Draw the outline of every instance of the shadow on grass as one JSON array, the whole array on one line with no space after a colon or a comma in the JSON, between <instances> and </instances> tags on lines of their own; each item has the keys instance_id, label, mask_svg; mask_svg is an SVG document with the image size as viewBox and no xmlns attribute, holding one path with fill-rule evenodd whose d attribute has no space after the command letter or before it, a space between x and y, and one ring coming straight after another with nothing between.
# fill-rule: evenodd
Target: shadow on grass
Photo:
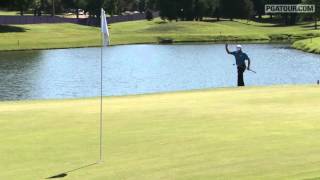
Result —
<instances>
[{"instance_id":1,"label":"shadow on grass","mask_svg":"<svg viewBox=\"0 0 320 180\"><path fill-rule=\"evenodd\" d=\"M307 22L303 22L301 23L297 23L293 25L288 25L281 23L277 24L265 25L260 25L258 26L265 27L288 27L299 26L303 28L307 28L310 29L311 27L315 27L311 25Z\"/></svg>"},{"instance_id":2,"label":"shadow on grass","mask_svg":"<svg viewBox=\"0 0 320 180\"><path fill-rule=\"evenodd\" d=\"M205 19L201 21L205 22L214 23L226 21L230 21L231 20L225 19L219 19L221 20L213 19Z\"/></svg>"},{"instance_id":3,"label":"shadow on grass","mask_svg":"<svg viewBox=\"0 0 320 180\"><path fill-rule=\"evenodd\" d=\"M20 27L14 26L4 25L0 25L0 33L10 33L23 32L27 32L25 31L30 30L22 27Z\"/></svg>"},{"instance_id":4,"label":"shadow on grass","mask_svg":"<svg viewBox=\"0 0 320 180\"><path fill-rule=\"evenodd\" d=\"M269 21L267 25L263 25L263 23L267 23L267 20L266 22L260 21L257 19L252 19L245 21L240 21L236 19L232 20L226 19L220 19L219 21L215 19L206 19L202 21L211 23L224 22L234 22L239 23L245 25L251 26L268 27L285 27L286 25L280 23L280 22L273 20L275 21ZM260 23L262 24L254 24L251 22Z\"/></svg>"},{"instance_id":5,"label":"shadow on grass","mask_svg":"<svg viewBox=\"0 0 320 180\"><path fill-rule=\"evenodd\" d=\"M270 24L268 25L259 25L259 27L289 27L294 25L277 24Z\"/></svg>"},{"instance_id":6,"label":"shadow on grass","mask_svg":"<svg viewBox=\"0 0 320 180\"><path fill-rule=\"evenodd\" d=\"M308 24L306 25L300 26L306 29L314 30L318 30L316 29L315 28L315 24ZM318 25L318 29L320 29L320 25Z\"/></svg>"},{"instance_id":7,"label":"shadow on grass","mask_svg":"<svg viewBox=\"0 0 320 180\"><path fill-rule=\"evenodd\" d=\"M261 23L265 23L276 24L283 24L283 20L281 18L273 17L272 19L270 18L260 18L262 19L256 18L250 20Z\"/></svg>"},{"instance_id":8,"label":"shadow on grass","mask_svg":"<svg viewBox=\"0 0 320 180\"><path fill-rule=\"evenodd\" d=\"M99 163L94 163L90 164L76 168L62 173L54 175L55 176L48 177L44 179L54 179L63 178L67 176L68 176L69 172L70 173L84 169L98 164Z\"/></svg>"},{"instance_id":9,"label":"shadow on grass","mask_svg":"<svg viewBox=\"0 0 320 180\"><path fill-rule=\"evenodd\" d=\"M167 24L169 22L165 21L159 21L155 22L155 24Z\"/></svg>"}]
</instances>

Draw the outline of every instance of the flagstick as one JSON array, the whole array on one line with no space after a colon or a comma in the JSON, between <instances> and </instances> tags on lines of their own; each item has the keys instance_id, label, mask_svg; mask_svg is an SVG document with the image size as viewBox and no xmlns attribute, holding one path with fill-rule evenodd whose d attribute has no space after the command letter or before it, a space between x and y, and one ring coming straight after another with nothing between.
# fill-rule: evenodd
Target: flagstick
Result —
<instances>
[{"instance_id":1,"label":"flagstick","mask_svg":"<svg viewBox=\"0 0 320 180\"><path fill-rule=\"evenodd\" d=\"M101 163L103 160L103 155L102 151L103 149L102 141L103 131L103 47L105 46L101 46L101 51L100 68L100 151L99 162ZM104 42L103 35L101 35L102 44L104 44Z\"/></svg>"},{"instance_id":2,"label":"flagstick","mask_svg":"<svg viewBox=\"0 0 320 180\"><path fill-rule=\"evenodd\" d=\"M105 12L102 7L101 10L101 44L102 42L101 51L101 58L100 63L101 67L100 72L101 79L100 80L100 118L100 155L99 162L101 163L103 160L103 49L106 44L110 45L108 44L110 43L109 39L109 36L108 25L105 13ZM108 38L106 41L106 37Z\"/></svg>"}]
</instances>

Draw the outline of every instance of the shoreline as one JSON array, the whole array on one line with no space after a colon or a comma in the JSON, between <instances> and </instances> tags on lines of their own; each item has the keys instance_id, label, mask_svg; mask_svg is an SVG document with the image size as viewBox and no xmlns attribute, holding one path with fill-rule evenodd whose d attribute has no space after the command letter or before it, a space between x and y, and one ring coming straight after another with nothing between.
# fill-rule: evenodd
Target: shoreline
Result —
<instances>
[{"instance_id":1,"label":"shoreline","mask_svg":"<svg viewBox=\"0 0 320 180\"><path fill-rule=\"evenodd\" d=\"M287 45L294 49L308 53L316 54L320 54L320 48L315 45L311 51L307 43L312 39L320 41L320 36L316 36L311 38L297 39L275 39L277 40L263 38L259 40L260 39L254 39L240 40L228 39L228 38L220 40L176 40L176 42L173 38L173 41L169 43L162 43L158 41L133 42L121 43L116 43L112 44L112 40L110 47L137 45L191 45L214 44L212 45L221 44L263 44L282 44ZM76 49L87 48L100 48L100 45L78 45L80 46L60 47L52 47L46 48L48 47L34 48L26 48L0 49L0 53L3 52L26 51L50 50Z\"/></svg>"},{"instance_id":2,"label":"shoreline","mask_svg":"<svg viewBox=\"0 0 320 180\"><path fill-rule=\"evenodd\" d=\"M213 41L207 40L209 41L179 41L171 43L148 42L136 43L120 43L108 45L111 47L123 46L138 45L198 45L209 44L216 45L229 43L227 44L268 44L272 45L273 44L281 44L290 45L293 49L292 45L295 43L291 41L265 41L261 40L254 41L250 40L246 41L227 41L229 42L223 41ZM29 51L48 50L54 50L73 49L92 48L99 48L103 46L88 45L90 46L83 46L67 47L63 47L43 48L34 48L14 49L0 49L0 53L3 52L25 51ZM299 50L301 49L296 49Z\"/></svg>"},{"instance_id":3,"label":"shoreline","mask_svg":"<svg viewBox=\"0 0 320 180\"><path fill-rule=\"evenodd\" d=\"M230 87L225 87L207 88L201 89L181 90L173 91L155 92L139 94L116 95L110 96L103 96L104 99L109 99L128 98L132 98L150 96L157 96L175 94L180 94L197 93L210 92L231 91L237 91L254 89L257 90L261 90L267 88L271 89L278 88L298 88L307 87L312 88L310 87L316 88L320 87L320 86L315 83L316 84L292 84L274 85L254 86L236 87L238 86ZM67 98L37 99L32 99L10 100L0 100L0 105L6 103L11 103L13 104L18 103L39 102L48 102L53 101L51 102L62 101L77 101L88 100L92 100L100 98L100 96L94 96L90 97L83 97Z\"/></svg>"}]
</instances>

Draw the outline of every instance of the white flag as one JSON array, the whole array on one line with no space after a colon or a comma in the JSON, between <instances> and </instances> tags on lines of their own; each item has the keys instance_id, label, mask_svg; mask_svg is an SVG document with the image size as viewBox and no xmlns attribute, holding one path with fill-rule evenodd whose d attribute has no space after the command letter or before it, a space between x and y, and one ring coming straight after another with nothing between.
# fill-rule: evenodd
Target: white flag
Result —
<instances>
[{"instance_id":1,"label":"white flag","mask_svg":"<svg viewBox=\"0 0 320 180\"><path fill-rule=\"evenodd\" d=\"M109 35L108 25L106 16L105 12L103 8L101 8L101 31L103 40L102 41L103 45L102 43L103 46L108 46L110 44Z\"/></svg>"}]
</instances>

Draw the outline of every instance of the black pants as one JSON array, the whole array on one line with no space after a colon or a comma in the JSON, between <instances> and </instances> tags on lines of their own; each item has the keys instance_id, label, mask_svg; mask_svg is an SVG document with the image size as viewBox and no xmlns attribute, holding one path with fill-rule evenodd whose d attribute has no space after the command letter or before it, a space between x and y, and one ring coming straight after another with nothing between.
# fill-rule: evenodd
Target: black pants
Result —
<instances>
[{"instance_id":1,"label":"black pants","mask_svg":"<svg viewBox=\"0 0 320 180\"><path fill-rule=\"evenodd\" d=\"M245 86L244 79L244 77L243 76L246 69L246 65L239 65L237 66L238 74L238 86Z\"/></svg>"}]
</instances>

